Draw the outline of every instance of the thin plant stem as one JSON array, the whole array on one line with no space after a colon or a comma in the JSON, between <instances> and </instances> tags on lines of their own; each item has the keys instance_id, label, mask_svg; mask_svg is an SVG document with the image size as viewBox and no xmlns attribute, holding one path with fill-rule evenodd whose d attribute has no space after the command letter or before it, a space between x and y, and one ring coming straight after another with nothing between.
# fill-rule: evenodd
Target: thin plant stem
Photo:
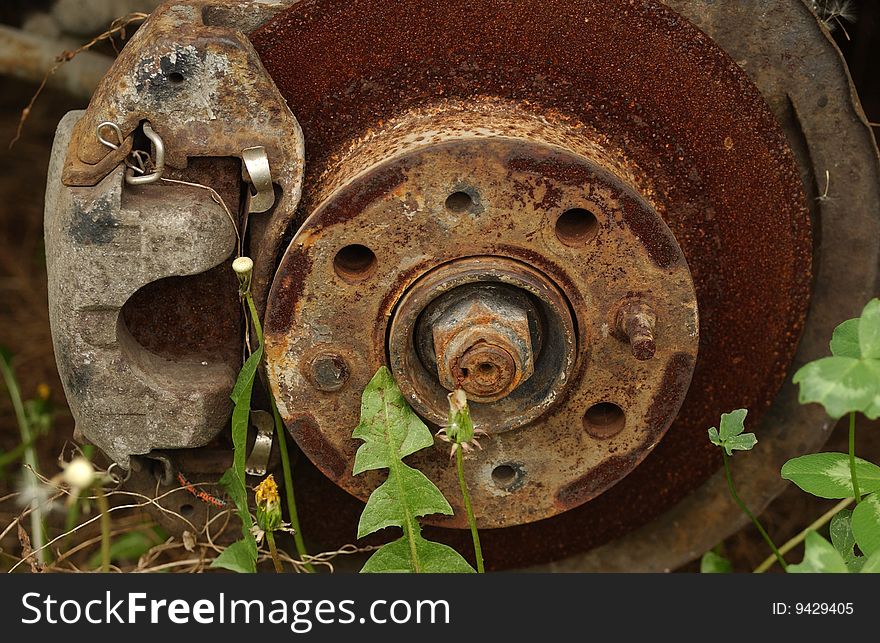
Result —
<instances>
[{"instance_id":1,"label":"thin plant stem","mask_svg":"<svg viewBox=\"0 0 880 643\"><path fill-rule=\"evenodd\" d=\"M81 504L83 501L80 497L67 508L65 518L64 533L69 535L61 541L59 551L66 552L69 545L70 535L79 520L81 512ZM94 445L83 445L82 450L83 456L90 461L94 454Z\"/></svg>"},{"instance_id":2,"label":"thin plant stem","mask_svg":"<svg viewBox=\"0 0 880 643\"><path fill-rule=\"evenodd\" d=\"M109 508L109 503L102 487L99 484L96 488L96 500L101 516L100 520L101 532L101 572L106 573L110 570L111 523Z\"/></svg>"},{"instance_id":3,"label":"thin plant stem","mask_svg":"<svg viewBox=\"0 0 880 643\"><path fill-rule=\"evenodd\" d=\"M43 548L44 539L42 511L39 498L36 492L39 485L37 475L39 471L36 453L34 446L35 439L25 413L20 390L13 371L4 354L0 356L0 370L11 399L20 432L21 442L25 446L23 455L25 463L30 470L24 472L27 488L34 490L33 499L30 504L32 509L30 516L31 536L38 563L42 564L47 560Z\"/></svg>"},{"instance_id":4,"label":"thin plant stem","mask_svg":"<svg viewBox=\"0 0 880 643\"><path fill-rule=\"evenodd\" d=\"M273 532L271 531L266 531L266 538L269 548L270 553L276 573L283 573L283 568L278 553Z\"/></svg>"},{"instance_id":5,"label":"thin plant stem","mask_svg":"<svg viewBox=\"0 0 880 643\"><path fill-rule=\"evenodd\" d=\"M740 498L735 488L731 473L729 462L729 458L725 450L721 449L726 479L729 491L731 496L740 509L748 516L772 551L776 559L784 570L787 570L787 564L772 540L760 522Z\"/></svg>"},{"instance_id":6,"label":"thin plant stem","mask_svg":"<svg viewBox=\"0 0 880 643\"><path fill-rule=\"evenodd\" d=\"M803 542L810 531L816 531L827 523L838 513L853 503L854 498L847 498L841 501L795 536L779 547L779 554L783 555L787 553ZM775 554L770 554L759 566L755 568L754 573L762 573L769 569L777 559Z\"/></svg>"},{"instance_id":7,"label":"thin plant stem","mask_svg":"<svg viewBox=\"0 0 880 643\"><path fill-rule=\"evenodd\" d=\"M849 455L852 483L856 506L861 500L861 496L857 476L855 452L855 412L850 412L849 425Z\"/></svg>"},{"instance_id":8,"label":"thin plant stem","mask_svg":"<svg viewBox=\"0 0 880 643\"><path fill-rule=\"evenodd\" d=\"M292 477L292 471L286 441L285 430L274 400L270 394L271 403L275 425L275 431L279 444L279 449L281 456L285 495L291 527L294 531L293 536L296 548L305 569L310 572L314 572L314 568L308 562L308 553L302 535L295 499Z\"/></svg>"},{"instance_id":9,"label":"thin plant stem","mask_svg":"<svg viewBox=\"0 0 880 643\"><path fill-rule=\"evenodd\" d=\"M459 484L463 498L472 537L478 573L485 573L484 564L479 536L470 496L464 474L462 448L456 449L456 460Z\"/></svg>"},{"instance_id":10,"label":"thin plant stem","mask_svg":"<svg viewBox=\"0 0 880 643\"><path fill-rule=\"evenodd\" d=\"M251 292L248 290L245 294L245 298L250 314L256 336L260 345L263 345L263 332L262 327Z\"/></svg>"},{"instance_id":11,"label":"thin plant stem","mask_svg":"<svg viewBox=\"0 0 880 643\"><path fill-rule=\"evenodd\" d=\"M292 479L292 473L286 441L285 428L282 421L273 396L269 390L269 395L275 428L275 434L278 441L282 465L286 503L288 508L289 519L294 532L293 536L296 548L305 568L310 572L314 572L312 565L307 562L308 555L303 538L297 511ZM254 331L260 346L264 344L263 330L250 290L245 293L246 301L254 327Z\"/></svg>"}]
</instances>

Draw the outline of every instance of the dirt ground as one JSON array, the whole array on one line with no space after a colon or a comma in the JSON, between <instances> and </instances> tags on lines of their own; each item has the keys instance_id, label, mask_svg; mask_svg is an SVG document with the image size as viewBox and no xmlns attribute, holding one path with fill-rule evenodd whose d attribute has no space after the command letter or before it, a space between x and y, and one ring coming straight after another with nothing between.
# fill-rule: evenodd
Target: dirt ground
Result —
<instances>
[{"instance_id":1,"label":"dirt ground","mask_svg":"<svg viewBox=\"0 0 880 643\"><path fill-rule=\"evenodd\" d=\"M42 223L43 198L48 160L56 123L67 110L85 107L63 93L46 91L31 113L22 138L11 152L6 148L15 131L20 111L36 88L31 84L0 77L0 250L0 344L14 352L14 364L25 399L35 397L38 386L48 384L56 410L54 430L39 441L40 467L47 472L57 472L57 458L72 437L73 425L56 372L48 321ZM852 41L841 39L868 114L874 121L880 120L880 76L871 72L872 51L880 50L877 34L880 11L867 3L860 22L849 30ZM810 497L790 487L761 516L776 542L783 542L834 504ZM728 539L722 546L738 571L749 571L768 555L766 547L754 528L748 527ZM20 441L12 407L4 389L0 389L0 453L14 448ZM861 456L880 462L880 426L860 426L858 450ZM15 478L0 475L0 528L9 523L19 510L13 503L1 501L14 488ZM827 450L846 451L846 431L838 426L827 446ZM0 543L0 550L17 551L20 543L13 533ZM680 571L696 571L699 564L693 563ZM796 550L789 558L799 560L802 551Z\"/></svg>"}]
</instances>

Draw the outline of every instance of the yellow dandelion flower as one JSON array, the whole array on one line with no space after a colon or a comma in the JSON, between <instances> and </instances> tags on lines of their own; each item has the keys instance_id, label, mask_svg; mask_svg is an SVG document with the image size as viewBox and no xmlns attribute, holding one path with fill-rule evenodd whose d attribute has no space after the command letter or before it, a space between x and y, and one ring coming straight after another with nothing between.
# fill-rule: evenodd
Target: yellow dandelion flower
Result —
<instances>
[{"instance_id":1,"label":"yellow dandelion flower","mask_svg":"<svg viewBox=\"0 0 880 643\"><path fill-rule=\"evenodd\" d=\"M279 503L279 495L277 483L276 483L272 474L270 474L256 487L255 491L257 504L261 504L266 505Z\"/></svg>"}]
</instances>

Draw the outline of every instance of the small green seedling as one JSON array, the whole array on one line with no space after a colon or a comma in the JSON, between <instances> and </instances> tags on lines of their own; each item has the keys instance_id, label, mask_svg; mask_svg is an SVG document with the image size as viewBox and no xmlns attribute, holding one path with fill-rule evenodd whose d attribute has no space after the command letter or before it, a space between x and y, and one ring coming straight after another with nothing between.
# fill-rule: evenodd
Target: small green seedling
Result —
<instances>
[{"instance_id":1,"label":"small green seedling","mask_svg":"<svg viewBox=\"0 0 880 643\"><path fill-rule=\"evenodd\" d=\"M724 449L728 456L732 456L735 450L749 451L757 444L757 439L754 433L744 433L744 421L747 414L747 409L739 409L721 416L720 429L712 427L708 430L711 443Z\"/></svg>"},{"instance_id":2,"label":"small green seedling","mask_svg":"<svg viewBox=\"0 0 880 643\"><path fill-rule=\"evenodd\" d=\"M757 443L757 439L754 433L744 433L744 422L748 412L746 409L738 409L722 415L718 430L714 426L708 430L710 441L721 448L724 470L729 492L732 498L739 508L747 515L775 555L781 566L785 568L786 564L771 538L761 523L737 493L731 472L729 460L734 451L750 451Z\"/></svg>"}]
</instances>

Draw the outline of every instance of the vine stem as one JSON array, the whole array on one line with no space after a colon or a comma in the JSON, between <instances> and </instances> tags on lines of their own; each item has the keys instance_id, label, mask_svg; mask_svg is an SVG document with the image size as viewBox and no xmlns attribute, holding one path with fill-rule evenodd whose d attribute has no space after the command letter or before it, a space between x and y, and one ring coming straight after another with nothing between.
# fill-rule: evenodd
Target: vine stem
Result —
<instances>
[{"instance_id":1,"label":"vine stem","mask_svg":"<svg viewBox=\"0 0 880 643\"><path fill-rule=\"evenodd\" d=\"M312 565L307 562L308 555L303 538L297 511L292 479L292 472L286 440L285 431L273 394L269 390L269 395L275 428L275 434L278 440L281 458L286 502L296 548L306 570L314 572ZM245 297L256 336L260 346L264 345L263 329L250 290L245 293ZM270 549L274 547L274 536L270 543Z\"/></svg>"},{"instance_id":2,"label":"vine stem","mask_svg":"<svg viewBox=\"0 0 880 643\"><path fill-rule=\"evenodd\" d=\"M779 554L783 555L787 553L803 542L810 531L816 531L827 523L838 513L853 503L854 498L847 498L841 501L795 536L782 545L779 549ZM754 573L762 573L769 569L777 559L775 554L770 554L759 566L755 568Z\"/></svg>"},{"instance_id":3,"label":"vine stem","mask_svg":"<svg viewBox=\"0 0 880 643\"><path fill-rule=\"evenodd\" d=\"M857 506L861 500L861 496L857 476L855 453L855 412L850 412L849 433L849 456L854 499Z\"/></svg>"},{"instance_id":4,"label":"vine stem","mask_svg":"<svg viewBox=\"0 0 880 643\"><path fill-rule=\"evenodd\" d=\"M270 553L276 573L283 573L283 568L278 553L273 532L271 531L266 531L266 539L269 547Z\"/></svg>"},{"instance_id":5,"label":"vine stem","mask_svg":"<svg viewBox=\"0 0 880 643\"><path fill-rule=\"evenodd\" d=\"M106 573L110 571L111 524L108 500L102 487L98 484L96 487L96 499L101 515L100 519L101 535L101 572Z\"/></svg>"},{"instance_id":6,"label":"vine stem","mask_svg":"<svg viewBox=\"0 0 880 643\"><path fill-rule=\"evenodd\" d=\"M729 457L724 449L721 448L726 479L729 491L731 496L740 509L748 516L772 551L776 559L784 570L787 570L787 565L781 554L768 534L760 522L740 498L735 488L731 473L729 462Z\"/></svg>"},{"instance_id":7,"label":"vine stem","mask_svg":"<svg viewBox=\"0 0 880 643\"><path fill-rule=\"evenodd\" d=\"M456 449L456 460L459 484L464 501L468 521L472 537L478 573L483 573L485 572L480 540L469 492L464 475L463 459L462 448Z\"/></svg>"}]
</instances>

